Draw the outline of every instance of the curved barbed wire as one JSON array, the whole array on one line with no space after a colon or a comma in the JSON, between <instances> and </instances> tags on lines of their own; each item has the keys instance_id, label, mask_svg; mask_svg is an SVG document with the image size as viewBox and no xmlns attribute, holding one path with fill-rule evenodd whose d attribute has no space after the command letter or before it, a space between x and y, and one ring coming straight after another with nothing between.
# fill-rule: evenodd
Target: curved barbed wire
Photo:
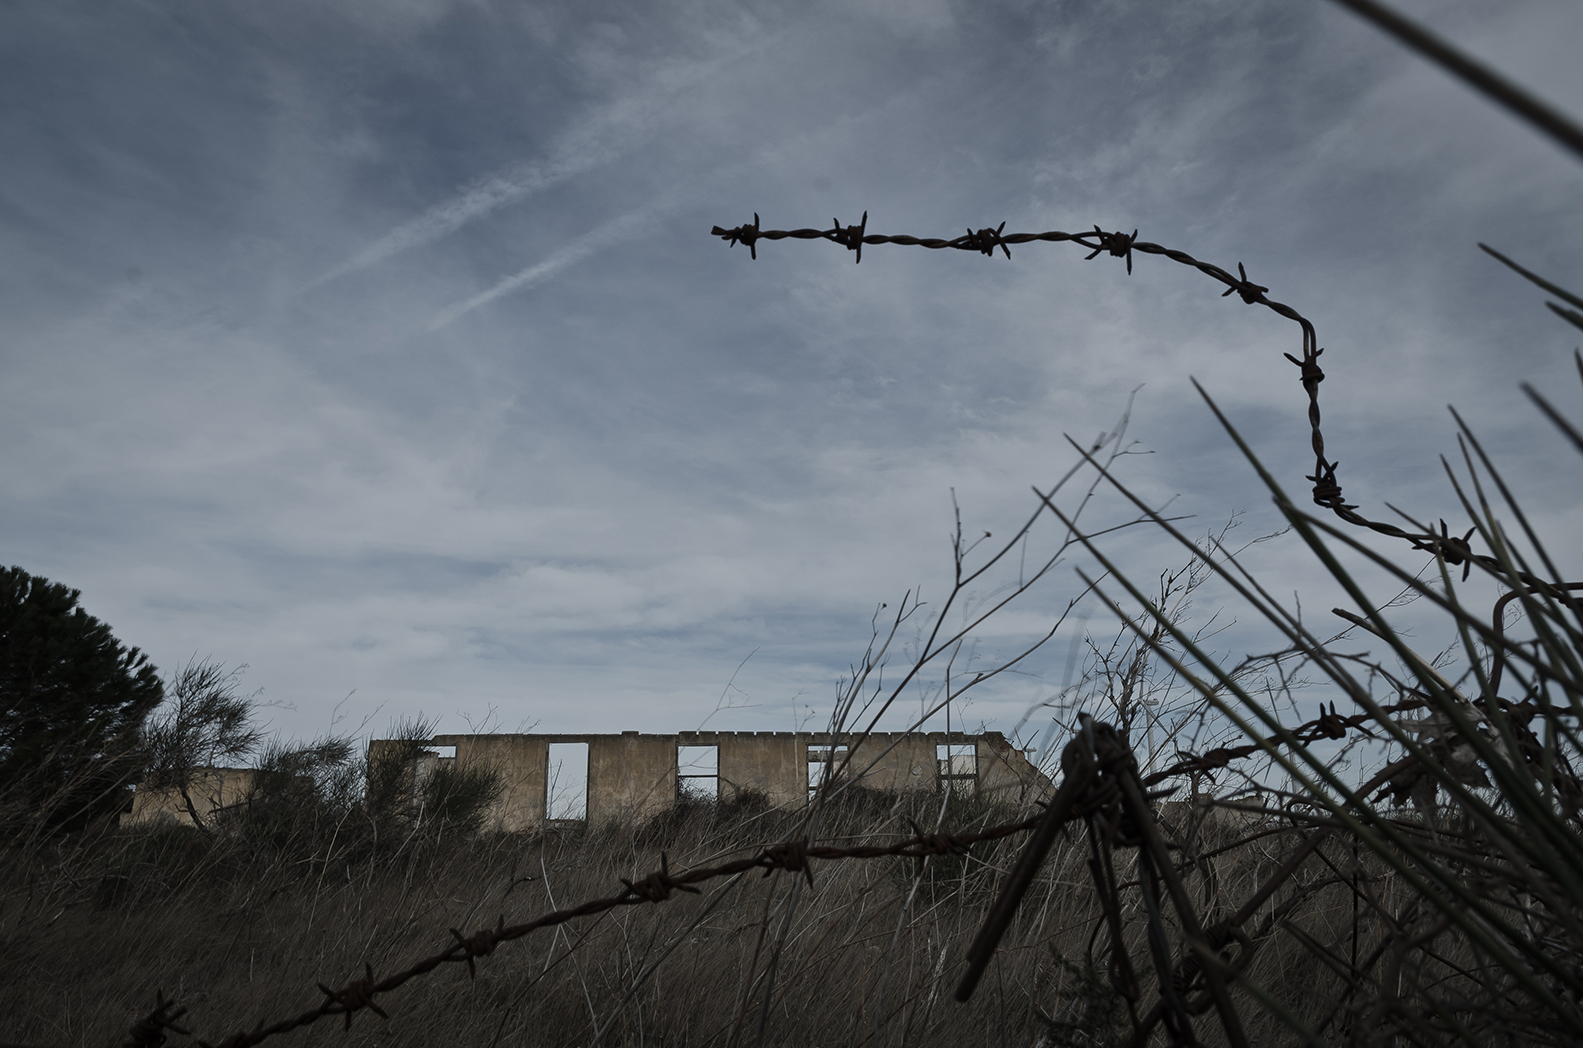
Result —
<instances>
[{"instance_id":1,"label":"curved barbed wire","mask_svg":"<svg viewBox=\"0 0 1583 1048\"><path fill-rule=\"evenodd\" d=\"M1451 534L1443 520L1437 533L1432 527L1414 531L1360 514L1357 505L1346 501L1338 474L1339 460L1328 459L1318 390L1327 375L1318 361L1325 351L1319 344L1315 325L1294 307L1268 297L1269 288L1250 279L1242 262L1237 263L1237 274L1180 250L1138 239L1138 232L1107 231L1096 224L1091 231L1071 232L1004 233L1005 224L972 230L952 239L867 233L868 211L859 223L844 226L837 218L830 229L763 230L759 214L755 211L753 223L730 228L712 226L711 234L733 246L744 243L755 261L758 241L827 240L854 252L854 262L861 262L863 246L891 244L937 250L972 251L991 258L998 249L1010 261L1010 247L1030 243L1072 243L1088 250L1085 262L1103 254L1124 260L1131 276L1134 254L1156 255L1193 268L1224 286L1222 297L1237 296L1244 304L1262 306L1298 325L1301 331L1301 356L1282 353L1299 370L1298 379L1306 395L1311 448L1315 458L1314 474L1308 476L1313 502L1352 525L1408 542L1412 548L1439 557L1450 567L1462 566L1464 579L1475 564L1498 575L1506 570L1497 557L1473 552L1469 541L1472 531L1460 536ZM1534 576L1524 580L1550 594L1551 584Z\"/></svg>"}]
</instances>

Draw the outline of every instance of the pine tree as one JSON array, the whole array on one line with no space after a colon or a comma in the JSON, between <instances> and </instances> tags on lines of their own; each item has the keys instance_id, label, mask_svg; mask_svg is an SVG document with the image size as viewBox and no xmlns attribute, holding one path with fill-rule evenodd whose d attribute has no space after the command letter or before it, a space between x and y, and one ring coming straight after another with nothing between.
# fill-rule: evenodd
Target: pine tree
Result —
<instances>
[{"instance_id":1,"label":"pine tree","mask_svg":"<svg viewBox=\"0 0 1583 1048\"><path fill-rule=\"evenodd\" d=\"M138 730L144 719L162 699L162 687L157 671L136 648L126 648L114 638L109 627L77 605L80 592L14 567L0 570L0 818L58 826L78 824L120 806L137 768Z\"/></svg>"}]
</instances>

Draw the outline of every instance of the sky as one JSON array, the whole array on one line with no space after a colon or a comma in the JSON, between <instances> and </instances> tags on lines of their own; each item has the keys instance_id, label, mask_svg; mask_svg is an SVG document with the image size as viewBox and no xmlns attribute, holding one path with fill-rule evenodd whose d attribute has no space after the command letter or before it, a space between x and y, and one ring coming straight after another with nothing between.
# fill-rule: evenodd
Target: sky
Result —
<instances>
[{"instance_id":1,"label":"sky","mask_svg":"<svg viewBox=\"0 0 1583 1048\"><path fill-rule=\"evenodd\" d=\"M242 667L273 731L374 731L421 712L447 731L788 730L822 725L878 614L919 593L926 607L901 630L889 676L952 585L953 498L967 536L1012 534L1087 443L1131 409L1118 476L1200 534L1236 517L1245 540L1277 529L1269 497L1192 387L1199 380L1287 489L1301 495L1311 468L1295 326L1161 257L1091 260L1070 244L1026 244L1004 258L904 247L785 241L728 249L710 227L824 228L868 216L868 232L946 237L1004 221L1007 231L1120 229L1247 274L1314 321L1325 349L1324 429L1349 497L1371 516L1464 520L1438 459L1455 451L1454 403L1497 458L1564 562L1583 553L1577 461L1517 389L1529 381L1577 416L1576 334L1543 309L1544 296L1476 249L1483 240L1564 285L1583 286L1583 163L1326 0L826 3L513 3L461 0L92 3L24 0L0 12L0 560L82 591L82 604L167 673L194 657ZM1583 114L1583 4L1399 0L1400 9L1567 111ZM1108 636L1116 617L1091 596L1038 655L951 710L952 726L1010 731L1060 688L1080 630ZM1082 587L1074 552L960 657L987 667L1048 627ZM1269 584L1318 618L1335 601L1290 535L1249 552ZM1129 572L1146 582L1184 558L1160 532L1134 528L1104 539ZM1121 499L1101 489L1085 520L1120 522ZM925 701L911 692L883 724L903 728ZM1217 640L1228 654L1261 641L1234 629ZM1006 577L995 575L962 597L982 603ZM1193 614L1216 612L1212 587Z\"/></svg>"}]
</instances>

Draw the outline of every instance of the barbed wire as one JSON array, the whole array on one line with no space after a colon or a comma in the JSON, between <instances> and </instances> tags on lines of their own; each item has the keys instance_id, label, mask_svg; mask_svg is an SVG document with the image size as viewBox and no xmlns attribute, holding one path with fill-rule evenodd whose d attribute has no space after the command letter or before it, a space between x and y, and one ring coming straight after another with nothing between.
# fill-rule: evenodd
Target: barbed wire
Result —
<instances>
[{"instance_id":1,"label":"barbed wire","mask_svg":"<svg viewBox=\"0 0 1583 1048\"><path fill-rule=\"evenodd\" d=\"M1176 249L1138 239L1138 232L1107 231L1096 225L1092 231L1073 232L1004 233L1005 222L949 239L867 233L868 212L859 223L843 226L838 218L829 229L764 230L757 212L752 223L730 228L715 225L710 232L733 246L745 244L754 260L758 242L787 239L831 241L854 252L854 262L861 262L863 246L891 244L941 250L972 251L991 258L998 249L1009 260L1011 246L1039 242L1072 243L1089 251L1084 260L1092 260L1103 254L1124 260L1131 276L1134 253L1160 256L1193 268L1223 285L1222 298L1235 294L1244 304L1262 306L1297 324L1302 331L1301 355L1282 354L1299 369L1299 380L1307 397L1311 448L1315 458L1314 474L1308 476L1313 502L1353 525L1410 543L1413 549L1428 552L1453 567L1462 566L1464 581L1474 564L1501 575L1507 571L1498 558L1473 552L1470 541L1474 528L1460 536L1452 534L1442 519L1438 533L1432 528L1413 532L1387 522L1373 520L1358 512L1358 506L1346 501L1338 474L1339 461L1327 458L1318 390L1326 375L1318 360L1326 350L1319 346L1315 325L1289 304L1268 298L1269 288L1251 281L1241 261L1237 265L1237 274ZM1553 595L1559 595L1547 581L1520 573L1525 582Z\"/></svg>"},{"instance_id":2,"label":"barbed wire","mask_svg":"<svg viewBox=\"0 0 1583 1048\"><path fill-rule=\"evenodd\" d=\"M1088 867L1110 933L1108 974L1113 990L1126 1001L1133 1027L1132 1044L1146 1044L1155 1026L1164 1021L1175 1044L1197 1045L1191 1017L1215 1009L1231 1045L1247 1046L1238 1013L1226 988L1251 963L1257 947L1243 926L1303 865L1329 833L1311 834L1286 862L1260 885L1233 915L1207 923L1190 899L1155 820L1152 802L1169 792L1149 794L1127 738L1113 727L1082 713L1079 732L1065 747L1060 760L1067 777L1041 819L1041 825L1009 876L967 954L967 967L955 993L957 1001L969 1001L1042 864L1059 825L1076 817L1086 822L1092 857ZM1135 848L1139 878L1135 883L1144 897L1152 959L1161 999L1147 1016L1139 1017L1135 1005L1143 997L1121 929L1120 890L1110 853L1120 848ZM1173 959L1169 950L1160 887L1176 913L1185 942ZM1324 717L1312 724L1314 730L1331 727ZM1227 959L1222 952L1235 944L1238 952Z\"/></svg>"}]
</instances>

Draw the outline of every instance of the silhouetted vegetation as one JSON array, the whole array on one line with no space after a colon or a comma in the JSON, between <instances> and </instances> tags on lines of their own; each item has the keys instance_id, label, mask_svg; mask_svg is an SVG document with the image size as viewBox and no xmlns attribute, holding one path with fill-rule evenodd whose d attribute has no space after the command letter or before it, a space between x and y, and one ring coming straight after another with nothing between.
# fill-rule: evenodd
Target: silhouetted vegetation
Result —
<instances>
[{"instance_id":1,"label":"silhouetted vegetation","mask_svg":"<svg viewBox=\"0 0 1583 1048\"><path fill-rule=\"evenodd\" d=\"M138 732L145 717L160 703L163 691L157 671L137 648L125 648L106 625L79 606L80 592L12 566L0 571L0 819L13 833L25 827L79 827L93 818L117 811L127 802L129 786L139 771Z\"/></svg>"}]
</instances>

